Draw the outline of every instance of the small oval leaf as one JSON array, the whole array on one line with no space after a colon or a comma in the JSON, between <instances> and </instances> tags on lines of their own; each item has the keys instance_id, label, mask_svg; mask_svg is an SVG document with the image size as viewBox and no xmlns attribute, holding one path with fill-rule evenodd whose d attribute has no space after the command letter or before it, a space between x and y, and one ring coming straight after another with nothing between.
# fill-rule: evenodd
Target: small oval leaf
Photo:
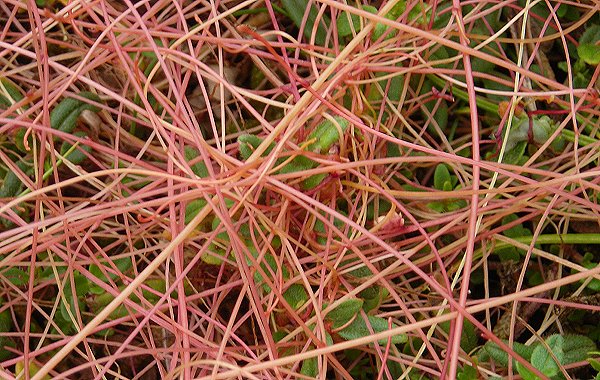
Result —
<instances>
[{"instance_id":1,"label":"small oval leaf","mask_svg":"<svg viewBox=\"0 0 600 380\"><path fill-rule=\"evenodd\" d=\"M307 292L303 285L299 284L293 284L284 292L283 296L286 301L293 309L297 310L304 305L307 301L309 297Z\"/></svg>"},{"instance_id":2,"label":"small oval leaf","mask_svg":"<svg viewBox=\"0 0 600 380\"><path fill-rule=\"evenodd\" d=\"M451 184L452 179L449 171L446 165L444 164L438 164L435 170L434 175L434 187L438 190L444 190L444 184L447 182Z\"/></svg>"},{"instance_id":3,"label":"small oval leaf","mask_svg":"<svg viewBox=\"0 0 600 380\"><path fill-rule=\"evenodd\" d=\"M65 141L61 144L60 154L68 160L73 164L78 165L82 163L87 157L83 151L90 153L92 149L89 145L78 144L78 146L72 149L73 145L69 142ZM87 137L87 133L80 131L73 134L78 137L83 138Z\"/></svg>"},{"instance_id":4,"label":"small oval leaf","mask_svg":"<svg viewBox=\"0 0 600 380\"><path fill-rule=\"evenodd\" d=\"M92 104L73 98L66 98L59 103L52 111L50 115L50 123L52 128L63 132L70 133L72 132L76 125L77 120L82 112L85 110L89 110L93 112L98 112L99 108ZM98 103L100 103L100 99L96 94L89 92L80 92L78 95Z\"/></svg>"},{"instance_id":5,"label":"small oval leaf","mask_svg":"<svg viewBox=\"0 0 600 380\"><path fill-rule=\"evenodd\" d=\"M326 119L318 125L314 131L309 135L308 140L316 139L308 148L308 150L318 153L327 153L332 145L340 140L340 130L343 134L348 127L349 123L345 118L339 116L335 116L333 121L329 119Z\"/></svg>"},{"instance_id":6,"label":"small oval leaf","mask_svg":"<svg viewBox=\"0 0 600 380\"><path fill-rule=\"evenodd\" d=\"M240 155L244 161L248 159L256 149L262 143L263 139L258 137L259 136L249 134L245 134L238 137L237 142L238 140L238 146L240 153Z\"/></svg>"},{"instance_id":7,"label":"small oval leaf","mask_svg":"<svg viewBox=\"0 0 600 380\"><path fill-rule=\"evenodd\" d=\"M596 350L597 348L595 342L587 336L579 335L563 335L564 340L563 345L564 356L562 364L566 365L585 360L588 358L588 354Z\"/></svg>"},{"instance_id":8,"label":"small oval leaf","mask_svg":"<svg viewBox=\"0 0 600 380\"><path fill-rule=\"evenodd\" d=\"M208 170L205 163L202 161L198 161L197 159L200 155L197 149L187 146L184 149L184 155L186 160L189 161L195 160L197 162L190 166L192 170L199 178L205 178L209 176Z\"/></svg>"},{"instance_id":9,"label":"small oval leaf","mask_svg":"<svg viewBox=\"0 0 600 380\"><path fill-rule=\"evenodd\" d=\"M352 340L371 335L371 334L364 318L358 316L350 325L338 332L339 336L346 340ZM374 333L386 331L389 329L388 322L386 319L374 316L368 316L368 321ZM391 343L398 344L407 342L408 338L406 334L400 334L391 337ZM387 343L387 339L381 339L378 344L383 345ZM392 329L398 327L397 325L393 324L391 326Z\"/></svg>"},{"instance_id":10,"label":"small oval leaf","mask_svg":"<svg viewBox=\"0 0 600 380\"><path fill-rule=\"evenodd\" d=\"M325 318L333 323L333 328L336 329L341 327L345 325L357 316L362 307L364 301L360 299L349 299L344 301L339 305L328 313Z\"/></svg>"}]
</instances>

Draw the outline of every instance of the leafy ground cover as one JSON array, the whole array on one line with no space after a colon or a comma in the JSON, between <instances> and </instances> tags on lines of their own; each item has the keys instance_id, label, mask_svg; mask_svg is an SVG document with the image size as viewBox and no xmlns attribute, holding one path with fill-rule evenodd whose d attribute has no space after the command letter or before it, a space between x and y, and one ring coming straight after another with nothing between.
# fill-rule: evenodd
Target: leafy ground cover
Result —
<instances>
[{"instance_id":1,"label":"leafy ground cover","mask_svg":"<svg viewBox=\"0 0 600 380\"><path fill-rule=\"evenodd\" d=\"M600 304L599 106L600 20L594 1L391 1L271 0L223 1L5 0L0 5L0 377L4 379L217 379L250 378L390 379L599 378Z\"/></svg>"}]
</instances>

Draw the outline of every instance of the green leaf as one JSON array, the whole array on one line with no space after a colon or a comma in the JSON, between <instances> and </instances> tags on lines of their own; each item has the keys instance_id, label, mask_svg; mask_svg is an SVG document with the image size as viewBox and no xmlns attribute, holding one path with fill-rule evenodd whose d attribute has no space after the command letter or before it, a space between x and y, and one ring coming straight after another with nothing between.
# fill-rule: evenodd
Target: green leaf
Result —
<instances>
[{"instance_id":1,"label":"green leaf","mask_svg":"<svg viewBox=\"0 0 600 380\"><path fill-rule=\"evenodd\" d=\"M378 102L384 99L394 102L398 102L402 95L404 88L404 75L397 75L387 79L380 80L369 85L368 90L367 99L372 102ZM388 157L394 156L397 157L400 155L394 155L397 150L399 152L397 145L388 142L388 145L392 145L396 148L391 154L388 150ZM387 72L375 72L375 78L390 74ZM385 92L387 88L387 94Z\"/></svg>"},{"instance_id":2,"label":"green leaf","mask_svg":"<svg viewBox=\"0 0 600 380\"><path fill-rule=\"evenodd\" d=\"M299 284L292 284L283 294L283 296L286 301L293 309L297 310L301 307L308 301L309 297L307 292L303 285Z\"/></svg>"},{"instance_id":3,"label":"green leaf","mask_svg":"<svg viewBox=\"0 0 600 380\"><path fill-rule=\"evenodd\" d=\"M478 378L478 374L477 370L473 367L469 365L466 365L462 368L461 368L457 374L457 380L477 380Z\"/></svg>"},{"instance_id":4,"label":"green leaf","mask_svg":"<svg viewBox=\"0 0 600 380\"><path fill-rule=\"evenodd\" d=\"M160 294L165 292L167 285L163 278L157 278L145 281L145 285L147 285L150 289L154 290ZM160 299L160 295L158 295L154 292L150 291L146 289L142 289L142 296L148 301L154 304ZM131 299L138 303L140 302L139 298L133 293ZM173 291L170 296L173 298L177 298L177 292ZM185 294L188 294L187 289Z\"/></svg>"},{"instance_id":5,"label":"green leaf","mask_svg":"<svg viewBox=\"0 0 600 380\"><path fill-rule=\"evenodd\" d=\"M3 273L1 274L10 282L15 286L20 287L28 284L29 280L29 273L18 268L14 267L11 267L1 272Z\"/></svg>"},{"instance_id":6,"label":"green leaf","mask_svg":"<svg viewBox=\"0 0 600 380\"><path fill-rule=\"evenodd\" d=\"M357 316L351 324L338 332L339 336L346 340L351 340L360 338L371 335L371 333L364 318ZM387 320L383 318L374 316L368 316L367 319L374 333L386 331L389 329ZM391 337L391 343L398 344L407 342L408 338L406 334L401 334ZM378 344L384 345L387 343L387 339L381 339ZM398 326L392 323L391 326L392 329L398 327Z\"/></svg>"},{"instance_id":7,"label":"green leaf","mask_svg":"<svg viewBox=\"0 0 600 380\"><path fill-rule=\"evenodd\" d=\"M340 15L337 20L337 31L339 37L345 37L351 35L353 32L356 33L360 30L360 18L358 15L345 11L343 11Z\"/></svg>"},{"instance_id":8,"label":"green leaf","mask_svg":"<svg viewBox=\"0 0 600 380\"><path fill-rule=\"evenodd\" d=\"M392 8L388 13L389 16L394 18L395 19L401 16L406 10L406 1L404 0L400 0L402 1L397 1Z\"/></svg>"},{"instance_id":9,"label":"green leaf","mask_svg":"<svg viewBox=\"0 0 600 380\"><path fill-rule=\"evenodd\" d=\"M13 82L6 78L0 78L0 108L3 109L9 108L12 104L16 103L22 100L23 96L21 92L18 87L13 84Z\"/></svg>"},{"instance_id":10,"label":"green leaf","mask_svg":"<svg viewBox=\"0 0 600 380\"><path fill-rule=\"evenodd\" d=\"M16 196L17 194L21 192L23 185L21 181L15 173L11 171L8 171L5 176L4 180L0 189L0 198L7 198Z\"/></svg>"},{"instance_id":11,"label":"green leaf","mask_svg":"<svg viewBox=\"0 0 600 380\"><path fill-rule=\"evenodd\" d=\"M205 263L209 265L221 265L225 259L226 253L223 249L221 249L214 244L210 244L209 251L207 251L201 256L201 260Z\"/></svg>"},{"instance_id":12,"label":"green leaf","mask_svg":"<svg viewBox=\"0 0 600 380\"><path fill-rule=\"evenodd\" d=\"M256 135L246 134L238 137L238 144L240 155L244 161L248 159L260 145L264 140ZM273 142L261 156L265 156L269 154L271 150L276 146Z\"/></svg>"},{"instance_id":13,"label":"green leaf","mask_svg":"<svg viewBox=\"0 0 600 380\"><path fill-rule=\"evenodd\" d=\"M590 82L590 77L592 75L586 72L583 73L579 72L577 73L576 73L574 78L573 81L573 87L576 88L583 88L587 87Z\"/></svg>"},{"instance_id":14,"label":"green leaf","mask_svg":"<svg viewBox=\"0 0 600 380\"><path fill-rule=\"evenodd\" d=\"M110 293L104 292L93 297L87 302L92 312L98 313L111 302L114 300L114 296ZM159 293L164 293L166 286L165 280L160 278L150 279L145 281L145 285ZM160 296L148 289L142 288L141 293L145 300L155 305L160 298ZM126 307L122 304L110 314L109 319L116 319L129 315L129 312ZM134 293L128 298L137 304L142 304L138 294ZM189 296L192 292L191 287L185 286L185 294ZM173 298L177 298L177 292L173 291L170 296ZM125 288L125 284L118 287L121 291Z\"/></svg>"},{"instance_id":15,"label":"green leaf","mask_svg":"<svg viewBox=\"0 0 600 380\"><path fill-rule=\"evenodd\" d=\"M13 328L13 324L11 315L10 311L7 309L0 313L0 360L5 360L14 355L8 350L4 347L16 348L16 344L14 340L9 337L2 334L11 332ZM4 305L5 301L3 298L0 298L0 307Z\"/></svg>"},{"instance_id":16,"label":"green leaf","mask_svg":"<svg viewBox=\"0 0 600 380\"><path fill-rule=\"evenodd\" d=\"M519 142L529 142L531 133L533 136L533 141L537 144L544 144L554 132L558 126L548 116L544 115L538 117L534 117L530 120L527 116L520 118L514 118L510 130L505 127L504 134L505 146L506 152L509 152L516 147ZM564 145L564 141L560 141L557 139L552 142L552 148L558 150ZM511 158L511 162L517 163L515 158ZM506 158L504 162L509 162Z\"/></svg>"},{"instance_id":17,"label":"green leaf","mask_svg":"<svg viewBox=\"0 0 600 380\"><path fill-rule=\"evenodd\" d=\"M590 65L597 65L600 61L600 46L589 44L582 44L578 46L577 51L581 59L586 63Z\"/></svg>"},{"instance_id":18,"label":"green leaf","mask_svg":"<svg viewBox=\"0 0 600 380\"><path fill-rule=\"evenodd\" d=\"M432 210L439 213L443 213L447 211L446 208L446 204L445 202L437 201L433 201L435 202L431 202L427 203L427 207Z\"/></svg>"},{"instance_id":19,"label":"green leaf","mask_svg":"<svg viewBox=\"0 0 600 380\"><path fill-rule=\"evenodd\" d=\"M312 175L302 182L301 186L303 190L311 190L315 188L323 182L323 180L329 175L326 173L322 173L320 174Z\"/></svg>"},{"instance_id":20,"label":"green leaf","mask_svg":"<svg viewBox=\"0 0 600 380\"><path fill-rule=\"evenodd\" d=\"M89 110L97 113L100 109L96 106L74 98L67 98L63 100L54 108L50 114L50 123L52 128L67 133L71 133L75 127L77 120L82 112L85 110ZM89 92L80 92L78 95L98 103L100 103L100 99L96 94Z\"/></svg>"},{"instance_id":21,"label":"green leaf","mask_svg":"<svg viewBox=\"0 0 600 380\"><path fill-rule=\"evenodd\" d=\"M312 378L316 378L318 374L318 359L315 357L304 360L302 363L302 366L300 372L301 374Z\"/></svg>"},{"instance_id":22,"label":"green leaf","mask_svg":"<svg viewBox=\"0 0 600 380\"><path fill-rule=\"evenodd\" d=\"M349 299L344 301L339 305L328 313L325 318L333 323L333 328L336 329L341 327L345 325L357 316L361 309L363 305L363 300L359 299Z\"/></svg>"},{"instance_id":23,"label":"green leaf","mask_svg":"<svg viewBox=\"0 0 600 380\"><path fill-rule=\"evenodd\" d=\"M310 159L305 156L297 156L293 159L280 170L279 173L284 174L298 172L308 170L316 167L317 163Z\"/></svg>"},{"instance_id":24,"label":"green leaf","mask_svg":"<svg viewBox=\"0 0 600 380\"><path fill-rule=\"evenodd\" d=\"M399 145L391 142L387 142L386 145L386 149L387 157L401 157L402 155Z\"/></svg>"},{"instance_id":25,"label":"green leaf","mask_svg":"<svg viewBox=\"0 0 600 380\"><path fill-rule=\"evenodd\" d=\"M575 21L580 18L580 13L578 8L570 5L562 4L561 4L557 10L556 13L558 17L566 21Z\"/></svg>"},{"instance_id":26,"label":"green leaf","mask_svg":"<svg viewBox=\"0 0 600 380\"><path fill-rule=\"evenodd\" d=\"M452 179L449 171L447 166L444 164L438 164L436 167L434 174L434 187L438 190L444 190L444 184L447 182L451 183Z\"/></svg>"},{"instance_id":27,"label":"green leaf","mask_svg":"<svg viewBox=\"0 0 600 380\"><path fill-rule=\"evenodd\" d=\"M381 216L386 215L391 208L391 204L388 200L379 197L368 203L367 208L367 220L373 220ZM376 210L375 206L377 206L377 215L375 215L375 210Z\"/></svg>"},{"instance_id":28,"label":"green leaf","mask_svg":"<svg viewBox=\"0 0 600 380\"><path fill-rule=\"evenodd\" d=\"M478 344L478 338L476 332L475 327L470 321L465 319L463 322L463 328L460 341L460 345L463 350L467 353L471 352ZM450 330L450 322L448 321L446 322L440 323L440 327L448 334Z\"/></svg>"},{"instance_id":29,"label":"green leaf","mask_svg":"<svg viewBox=\"0 0 600 380\"><path fill-rule=\"evenodd\" d=\"M533 286L537 286L543 284L545 280L540 271L528 271L526 274L528 282L529 285L533 287Z\"/></svg>"},{"instance_id":30,"label":"green leaf","mask_svg":"<svg viewBox=\"0 0 600 380\"><path fill-rule=\"evenodd\" d=\"M321 154L328 152L331 146L340 139L339 130L343 132L347 129L349 122L343 118L336 116L333 121L327 119L320 123L312 133L307 138L308 141L314 141L307 147L310 151ZM281 169L279 173L284 174L304 171L314 168L318 165L315 161L305 156L296 156ZM260 143L255 137L246 137L240 143L240 152L242 156L249 156ZM307 190L314 189L327 177L328 173L323 173L310 176L302 182L302 189ZM248 151L242 153L242 142L247 145ZM279 159L278 164L284 161ZM244 136L240 136L239 140Z\"/></svg>"},{"instance_id":31,"label":"green leaf","mask_svg":"<svg viewBox=\"0 0 600 380\"><path fill-rule=\"evenodd\" d=\"M70 142L64 141L61 146L60 153L63 156L67 159L73 164L78 165L82 163L87 157L81 150L90 153L92 149L91 146L79 144L75 149L71 150L73 146ZM87 137L86 133L82 131L78 131L73 134L78 137L83 138Z\"/></svg>"},{"instance_id":32,"label":"green leaf","mask_svg":"<svg viewBox=\"0 0 600 380\"><path fill-rule=\"evenodd\" d=\"M96 296L90 298L87 303L93 313L98 313L111 302L114 300L113 295L103 290L102 293L96 293L92 290L90 292ZM110 314L109 319L115 319L120 318L129 314L125 306L123 304L118 307ZM124 285L119 287L120 290L124 289ZM139 298L138 300L135 302L139 302Z\"/></svg>"},{"instance_id":33,"label":"green leaf","mask_svg":"<svg viewBox=\"0 0 600 380\"><path fill-rule=\"evenodd\" d=\"M371 41L375 42L379 39L386 33L385 40L392 38L397 34L397 30L382 23L377 23L374 28L371 37ZM397 17L395 17L389 13L383 17L387 18L387 19L395 21Z\"/></svg>"},{"instance_id":34,"label":"green leaf","mask_svg":"<svg viewBox=\"0 0 600 380\"><path fill-rule=\"evenodd\" d=\"M81 309L83 308L83 303L80 297L86 294L89 290L90 283L88 279L79 273L73 273L73 280L75 287L75 297L74 299L71 284L71 280L68 275L64 279L64 299L60 303L60 314L64 321L72 321L67 310L67 304L74 317L76 308Z\"/></svg>"},{"instance_id":35,"label":"green leaf","mask_svg":"<svg viewBox=\"0 0 600 380\"><path fill-rule=\"evenodd\" d=\"M553 335L548 338L545 341L552 353L558 361L557 363L545 346L540 344L534 348L530 361L533 366L545 375L549 377L552 377L558 374L560 370L559 365L564 360L564 353L563 346L564 340L562 336L558 335ZM517 369L521 374L521 368L528 372L530 372L517 362Z\"/></svg>"},{"instance_id":36,"label":"green leaf","mask_svg":"<svg viewBox=\"0 0 600 380\"><path fill-rule=\"evenodd\" d=\"M329 231L329 226L327 230L323 221L317 218L314 225L314 231L317 235L316 239L319 244L324 245L327 243L327 238ZM333 222L334 226L339 230L343 232L345 224L339 219L335 218ZM333 231L332 236L332 240L340 241L341 237L334 232ZM349 235L351 231L349 229L347 235Z\"/></svg>"},{"instance_id":37,"label":"green leaf","mask_svg":"<svg viewBox=\"0 0 600 380\"><path fill-rule=\"evenodd\" d=\"M424 103L425 108L429 111L429 113L433 118L441 130L444 131L447 129L449 117L449 112L447 103L444 99L438 100L437 99ZM422 112L425 118L429 118L429 116L426 112ZM435 110L435 112L434 108L439 100L439 104Z\"/></svg>"},{"instance_id":38,"label":"green leaf","mask_svg":"<svg viewBox=\"0 0 600 380\"><path fill-rule=\"evenodd\" d=\"M199 178L205 178L209 176L208 170L205 163L200 161L190 166L192 170ZM198 150L187 145L184 149L184 155L186 160L189 161L196 160L200 155Z\"/></svg>"},{"instance_id":39,"label":"green leaf","mask_svg":"<svg viewBox=\"0 0 600 380\"><path fill-rule=\"evenodd\" d=\"M514 117L510 130L509 130L507 126L502 131L504 134L503 139L504 139L503 143L507 152L513 149L518 142L527 142L529 138L529 126L530 128L529 119L526 117L519 119Z\"/></svg>"},{"instance_id":40,"label":"green leaf","mask_svg":"<svg viewBox=\"0 0 600 380\"><path fill-rule=\"evenodd\" d=\"M354 277L359 278L363 278L373 276L373 274L371 270L367 267L366 266L362 266L350 272L349 274Z\"/></svg>"},{"instance_id":41,"label":"green leaf","mask_svg":"<svg viewBox=\"0 0 600 380\"><path fill-rule=\"evenodd\" d=\"M327 332L325 332L326 336L325 337L325 342L327 346L330 346L334 344L332 336Z\"/></svg>"},{"instance_id":42,"label":"green leaf","mask_svg":"<svg viewBox=\"0 0 600 380\"><path fill-rule=\"evenodd\" d=\"M513 246L508 246L495 249L494 253L498 255L501 261L518 261L526 252L525 250L519 249ZM532 234L530 230L526 228L521 225L516 225L502 232L502 234L508 237L515 238L527 236L531 236ZM510 214L502 219L502 225L508 224L518 219L518 216L514 214Z\"/></svg>"},{"instance_id":43,"label":"green leaf","mask_svg":"<svg viewBox=\"0 0 600 380\"><path fill-rule=\"evenodd\" d=\"M514 165L520 165L524 163L528 159L525 153L527 146L527 141L520 141L513 146L512 149L506 151L506 153L503 158L503 163Z\"/></svg>"},{"instance_id":44,"label":"green leaf","mask_svg":"<svg viewBox=\"0 0 600 380\"><path fill-rule=\"evenodd\" d=\"M526 228L521 224L512 227L502 232L503 235L512 238L517 238L527 236L533 236L530 230ZM513 222L518 219L518 216L514 214L510 214L502 219L502 226Z\"/></svg>"},{"instance_id":45,"label":"green leaf","mask_svg":"<svg viewBox=\"0 0 600 380\"><path fill-rule=\"evenodd\" d=\"M335 143L339 142L340 138L340 130L343 134L348 127L349 123L345 118L336 115L333 120L326 119L321 122L309 136L307 140L317 140L308 147L309 152L310 151L323 154L328 152L331 146Z\"/></svg>"},{"instance_id":46,"label":"green leaf","mask_svg":"<svg viewBox=\"0 0 600 380\"><path fill-rule=\"evenodd\" d=\"M496 65L488 60L474 57L471 60L471 68L473 72L486 73L491 73L495 71ZM475 35L488 35L489 33L487 27L482 24L478 24L470 31ZM488 44L486 47L486 53L496 56L501 56L501 55L496 44ZM474 49L479 43L478 41L472 40L469 46Z\"/></svg>"},{"instance_id":47,"label":"green leaf","mask_svg":"<svg viewBox=\"0 0 600 380\"><path fill-rule=\"evenodd\" d=\"M496 363L504 367L508 367L508 354L495 343L491 341L489 341L484 345L483 349ZM529 361L534 350L539 344L539 343L529 346L525 346L523 343L514 342L512 347L513 351L523 358ZM504 343L508 344L508 340L503 340Z\"/></svg>"},{"instance_id":48,"label":"green leaf","mask_svg":"<svg viewBox=\"0 0 600 380\"><path fill-rule=\"evenodd\" d=\"M186 205L185 214L185 223L186 225L191 222L192 219L207 205L207 201L203 198L201 199L197 199L190 202Z\"/></svg>"},{"instance_id":49,"label":"green leaf","mask_svg":"<svg viewBox=\"0 0 600 380\"><path fill-rule=\"evenodd\" d=\"M460 346L466 353L470 353L478 344L478 338L476 332L475 327L470 321L465 319L463 322L463 327L461 336L460 341ZM440 323L440 327L448 334L450 330L450 322L448 321L446 322Z\"/></svg>"},{"instance_id":50,"label":"green leaf","mask_svg":"<svg viewBox=\"0 0 600 380\"><path fill-rule=\"evenodd\" d=\"M459 199L455 200L449 200L446 205L446 209L450 212L466 207L466 201L462 199Z\"/></svg>"},{"instance_id":51,"label":"green leaf","mask_svg":"<svg viewBox=\"0 0 600 380\"><path fill-rule=\"evenodd\" d=\"M533 136L534 142L538 144L542 144L546 142L554 132L557 127L553 120L545 115L541 115L543 116L533 118L532 127Z\"/></svg>"},{"instance_id":52,"label":"green leaf","mask_svg":"<svg viewBox=\"0 0 600 380\"><path fill-rule=\"evenodd\" d=\"M344 11L338 16L337 23L337 31L339 37L345 37L351 35L354 31L354 33L358 33L361 29L363 24L361 26L361 18L357 15L350 12ZM365 5L360 7L365 11L375 14L378 12L377 8L369 5Z\"/></svg>"},{"instance_id":53,"label":"green leaf","mask_svg":"<svg viewBox=\"0 0 600 380\"><path fill-rule=\"evenodd\" d=\"M24 359L21 359L15 363L15 369L14 371L18 379L22 379L27 378L24 376L25 372L25 363ZM29 373L29 377L33 377L35 375L40 371L40 367L34 362L30 360L28 367ZM48 374L41 377L42 380L51 380L51 378Z\"/></svg>"},{"instance_id":54,"label":"green leaf","mask_svg":"<svg viewBox=\"0 0 600 380\"><path fill-rule=\"evenodd\" d=\"M222 256L224 256L226 250L225 246L226 247L230 245L230 239L229 234L225 231L217 234L213 240L210 246L210 250L214 252L218 253Z\"/></svg>"},{"instance_id":55,"label":"green leaf","mask_svg":"<svg viewBox=\"0 0 600 380\"><path fill-rule=\"evenodd\" d=\"M275 331L273 334L273 338L274 342L278 342L287 336L288 334L284 331L278 330L280 331Z\"/></svg>"},{"instance_id":56,"label":"green leaf","mask_svg":"<svg viewBox=\"0 0 600 380\"><path fill-rule=\"evenodd\" d=\"M24 185L14 171L10 170L6 174L4 180L0 189L0 198L5 198L14 197L18 195L21 191ZM16 162L16 166L27 174L27 173L31 172L31 168L26 162L22 161Z\"/></svg>"},{"instance_id":57,"label":"green leaf","mask_svg":"<svg viewBox=\"0 0 600 380\"><path fill-rule=\"evenodd\" d=\"M307 39L311 38L318 14L318 8L312 1L306 0L282 0L282 5L285 10L294 23L299 29L302 25L302 21L305 17L305 13L308 12L305 23L304 24L303 33ZM315 41L319 46L323 46L325 43L327 35L327 29L331 22L329 18L324 14L316 28L315 35Z\"/></svg>"},{"instance_id":58,"label":"green leaf","mask_svg":"<svg viewBox=\"0 0 600 380\"><path fill-rule=\"evenodd\" d=\"M600 63L600 46L596 45L600 39L600 25L593 25L587 28L579 40L579 45L577 48L577 52L580 58L586 63L591 65L595 65Z\"/></svg>"},{"instance_id":59,"label":"green leaf","mask_svg":"<svg viewBox=\"0 0 600 380\"><path fill-rule=\"evenodd\" d=\"M595 342L587 336L579 335L563 335L562 338L564 339L563 346L564 356L561 364L566 365L585 360L589 354L597 349Z\"/></svg>"},{"instance_id":60,"label":"green leaf","mask_svg":"<svg viewBox=\"0 0 600 380\"><path fill-rule=\"evenodd\" d=\"M278 269L278 262L272 254L268 253L263 256L263 261L260 265L263 271L269 278L269 279L273 280L273 275L277 276L280 269L281 271L281 275L284 280L287 280L289 277L289 270L284 266ZM256 270L254 273L254 280L256 284L262 284L263 288L266 293L269 293L271 290L270 286L268 286L260 271ZM252 252L252 247L248 247L251 251L255 258L259 255L257 251ZM248 258L248 264L252 265L250 260Z\"/></svg>"},{"instance_id":61,"label":"green leaf","mask_svg":"<svg viewBox=\"0 0 600 380\"><path fill-rule=\"evenodd\" d=\"M516 368L518 372L524 380L541 380L541 379L519 362L516 363Z\"/></svg>"},{"instance_id":62,"label":"green leaf","mask_svg":"<svg viewBox=\"0 0 600 380\"><path fill-rule=\"evenodd\" d=\"M0 333L7 333L11 331L13 326L11 315L9 310L7 309L1 312L0 313ZM4 298L0 298L0 306L3 306L5 302Z\"/></svg>"},{"instance_id":63,"label":"green leaf","mask_svg":"<svg viewBox=\"0 0 600 380\"><path fill-rule=\"evenodd\" d=\"M588 252L584 256L583 262L582 265L587 269L593 269L597 267L600 263L595 263L591 261L592 254ZM600 280L596 279L592 279L587 285L587 288L595 292L600 292ZM584 281L585 280L581 280L578 282L583 283Z\"/></svg>"},{"instance_id":64,"label":"green leaf","mask_svg":"<svg viewBox=\"0 0 600 380\"><path fill-rule=\"evenodd\" d=\"M132 265L131 259L127 257L122 258L118 258L112 261L117 268L119 272L123 273L127 272ZM89 271L102 282L109 284L109 280L99 267L99 266L95 264L91 264L89 267ZM90 292L94 294L101 294L105 292L103 288L95 284L90 284ZM109 276L113 281L119 277L116 273L109 273Z\"/></svg>"},{"instance_id":65,"label":"green leaf","mask_svg":"<svg viewBox=\"0 0 600 380\"><path fill-rule=\"evenodd\" d=\"M26 154L29 152L28 151L25 146L24 142L25 136L27 129L25 128L18 128L15 132L14 139L14 143L18 150L22 153ZM32 134L30 134L27 139L30 148L33 144L33 138Z\"/></svg>"},{"instance_id":66,"label":"green leaf","mask_svg":"<svg viewBox=\"0 0 600 380\"><path fill-rule=\"evenodd\" d=\"M438 125L441 131L446 131L448 124L448 120L449 114L447 102L442 99L432 99L422 104L420 110L423 118L427 120L432 117ZM429 80L426 80L421 87L421 95L429 93L432 91L433 85ZM433 123L429 123L428 128L430 130L437 131L433 126ZM444 50L436 51L437 54L443 54Z\"/></svg>"},{"instance_id":67,"label":"green leaf","mask_svg":"<svg viewBox=\"0 0 600 380\"><path fill-rule=\"evenodd\" d=\"M588 358L587 361L589 362L593 369L600 372L600 361L594 358Z\"/></svg>"},{"instance_id":68,"label":"green leaf","mask_svg":"<svg viewBox=\"0 0 600 380\"><path fill-rule=\"evenodd\" d=\"M363 299L363 310L366 312L377 309L389 294L386 288L379 286L375 285L365 289L359 293L359 297Z\"/></svg>"},{"instance_id":69,"label":"green leaf","mask_svg":"<svg viewBox=\"0 0 600 380\"><path fill-rule=\"evenodd\" d=\"M557 63L557 67L561 70L566 73L568 72L568 67L567 62L563 61L561 61Z\"/></svg>"}]
</instances>

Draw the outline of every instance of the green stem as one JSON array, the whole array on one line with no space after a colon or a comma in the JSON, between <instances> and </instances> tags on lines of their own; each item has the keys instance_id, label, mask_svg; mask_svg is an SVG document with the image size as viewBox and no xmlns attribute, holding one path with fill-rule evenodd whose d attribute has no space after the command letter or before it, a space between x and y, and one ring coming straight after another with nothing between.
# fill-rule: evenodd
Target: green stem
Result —
<instances>
[{"instance_id":1,"label":"green stem","mask_svg":"<svg viewBox=\"0 0 600 380\"><path fill-rule=\"evenodd\" d=\"M585 146L591 144L597 143L599 141L589 136L581 134L579 134L578 138L577 138L579 146ZM564 129L560 132L565 139L566 140L570 142L575 142L575 133L571 130Z\"/></svg>"},{"instance_id":2,"label":"green stem","mask_svg":"<svg viewBox=\"0 0 600 380\"><path fill-rule=\"evenodd\" d=\"M544 234L537 237L535 241L536 244L551 244L590 245L600 245L600 234L589 233L575 234L571 233L569 234ZM523 236L512 238L510 239L523 244L531 244L533 236ZM501 241L497 241L493 249L499 249L507 247L512 247L513 245L509 243ZM483 254L482 248L478 248L474 254L474 259L478 259L482 258Z\"/></svg>"},{"instance_id":3,"label":"green stem","mask_svg":"<svg viewBox=\"0 0 600 380\"><path fill-rule=\"evenodd\" d=\"M571 233L572 234L555 234L539 235L536 239L535 244L600 244L600 234L590 233L575 234ZM533 236L524 236L511 239L525 244L530 244L532 240ZM508 243L499 242L496 247L509 246Z\"/></svg>"},{"instance_id":4,"label":"green stem","mask_svg":"<svg viewBox=\"0 0 600 380\"><path fill-rule=\"evenodd\" d=\"M483 110L496 114L498 114L498 105L482 97L477 97L476 100L477 106ZM460 89L462 88L452 87L452 95L464 101L469 102L469 97L467 91ZM439 87L443 88L447 83L445 80L435 75L427 75L427 78L432 82Z\"/></svg>"}]
</instances>

